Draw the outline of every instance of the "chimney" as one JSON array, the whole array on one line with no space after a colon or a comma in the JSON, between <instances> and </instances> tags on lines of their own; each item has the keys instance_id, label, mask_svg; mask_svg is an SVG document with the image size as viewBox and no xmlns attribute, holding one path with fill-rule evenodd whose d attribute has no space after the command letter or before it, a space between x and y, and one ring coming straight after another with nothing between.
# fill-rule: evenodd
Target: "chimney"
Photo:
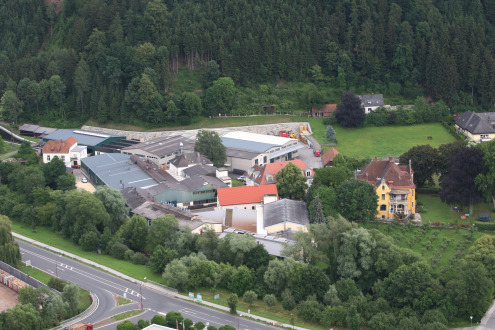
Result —
<instances>
[{"instance_id":1,"label":"chimney","mask_svg":"<svg viewBox=\"0 0 495 330\"><path fill-rule=\"evenodd\" d=\"M389 156L389 161L390 163L394 163L394 160L392 156Z\"/></svg>"},{"instance_id":2,"label":"chimney","mask_svg":"<svg viewBox=\"0 0 495 330\"><path fill-rule=\"evenodd\" d=\"M377 161L377 156L376 157L375 155L374 160Z\"/></svg>"}]
</instances>

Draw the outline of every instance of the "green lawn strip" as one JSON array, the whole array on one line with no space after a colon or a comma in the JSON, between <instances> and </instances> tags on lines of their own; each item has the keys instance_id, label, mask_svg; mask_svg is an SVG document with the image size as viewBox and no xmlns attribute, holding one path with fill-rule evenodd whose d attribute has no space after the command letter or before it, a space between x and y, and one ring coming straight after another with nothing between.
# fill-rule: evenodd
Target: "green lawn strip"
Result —
<instances>
[{"instance_id":1,"label":"green lawn strip","mask_svg":"<svg viewBox=\"0 0 495 330\"><path fill-rule=\"evenodd\" d=\"M487 233L481 232L475 232L471 234L470 230L458 229L433 228L424 232L420 227L407 228L406 226L396 226L388 224L372 223L364 223L359 225L369 229L374 228L394 238L395 244L401 247L413 250L437 271L443 267L454 261L456 253L465 254L475 241Z\"/></svg>"},{"instance_id":2,"label":"green lawn strip","mask_svg":"<svg viewBox=\"0 0 495 330\"><path fill-rule=\"evenodd\" d=\"M21 271L47 285L49 280L54 277L36 268L27 266L22 264L17 268ZM80 288L80 292L78 310L81 312L85 311L91 305L91 301L90 292L86 290Z\"/></svg>"},{"instance_id":3,"label":"green lawn strip","mask_svg":"<svg viewBox=\"0 0 495 330\"><path fill-rule=\"evenodd\" d=\"M453 136L449 134L445 128L438 123L423 124L408 126L394 126L372 127L358 128L354 129L344 128L338 125L332 125L336 132L336 138L338 142L336 149L345 156L363 158L370 158L376 156L380 158L388 156L399 156L414 146L428 144L435 148L442 144L453 142L455 140ZM313 136L319 140L322 133L319 132ZM319 125L312 125L313 130L318 129ZM427 139L428 136L432 136L432 140Z\"/></svg>"},{"instance_id":4,"label":"green lawn strip","mask_svg":"<svg viewBox=\"0 0 495 330\"><path fill-rule=\"evenodd\" d=\"M232 179L232 187L236 187L243 186L244 184L244 183L238 180L234 179Z\"/></svg>"},{"instance_id":5,"label":"green lawn strip","mask_svg":"<svg viewBox=\"0 0 495 330\"><path fill-rule=\"evenodd\" d=\"M248 311L249 308L251 313L259 316L282 323L291 324L291 319L290 312L283 309L280 302L279 302L274 306L270 308L259 298L251 307L249 305L242 301L242 297L239 297L237 308L237 311L243 315L249 316ZM227 300L230 294L227 290L219 289L213 291L209 288L202 288L195 291L194 294L201 293L203 300L223 306L228 307ZM297 317L297 309L292 311L292 313L294 318L295 326L299 326L311 329L326 329L325 327L311 322L302 320ZM219 299L214 299L215 294L219 294ZM189 294L181 292L185 297ZM339 328L333 327L335 329Z\"/></svg>"},{"instance_id":6,"label":"green lawn strip","mask_svg":"<svg viewBox=\"0 0 495 330\"><path fill-rule=\"evenodd\" d=\"M123 305L131 303L131 300L124 298L120 296L117 296L117 305Z\"/></svg>"},{"instance_id":7,"label":"green lawn strip","mask_svg":"<svg viewBox=\"0 0 495 330\"><path fill-rule=\"evenodd\" d=\"M474 204L473 209L473 214L469 217L463 219L460 217L469 212L469 207L463 207L460 212L453 210L451 206L441 201L439 195L425 194L418 193L417 198L418 202L422 203L426 212L422 212L421 215L423 223L431 223L440 222L445 224L450 223L467 224L471 225L473 224L482 223L477 220L479 212L491 212L492 222L495 218L495 213L493 213L493 203L482 203Z\"/></svg>"},{"instance_id":8,"label":"green lawn strip","mask_svg":"<svg viewBox=\"0 0 495 330\"><path fill-rule=\"evenodd\" d=\"M145 310L143 309L139 309L141 310L134 310L125 312L112 316L112 319L116 321L118 321L130 318L140 314L144 312Z\"/></svg>"},{"instance_id":9,"label":"green lawn strip","mask_svg":"<svg viewBox=\"0 0 495 330\"><path fill-rule=\"evenodd\" d=\"M108 255L98 254L95 252L90 252L84 251L77 245L70 241L65 239L59 234L53 232L47 228L43 227L37 227L34 232L30 227L24 226L16 221L12 221L12 231L38 241L79 256L116 270L135 279L144 280L144 277L155 282L164 284L164 282L160 275L155 273L148 267L140 265L136 265L129 261L121 260L112 257Z\"/></svg>"}]
</instances>

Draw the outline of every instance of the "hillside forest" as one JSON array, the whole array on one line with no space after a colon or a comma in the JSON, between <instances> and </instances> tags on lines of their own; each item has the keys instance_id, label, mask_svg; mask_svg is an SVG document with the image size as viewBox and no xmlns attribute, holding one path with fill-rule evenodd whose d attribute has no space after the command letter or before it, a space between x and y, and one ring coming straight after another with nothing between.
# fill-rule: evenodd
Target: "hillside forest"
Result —
<instances>
[{"instance_id":1,"label":"hillside forest","mask_svg":"<svg viewBox=\"0 0 495 330\"><path fill-rule=\"evenodd\" d=\"M332 91L358 90L414 99L420 95L443 101L450 107L459 106L487 111L495 99L495 69L494 44L495 2L487 0L384 0L288 1L234 0L230 1L162 0L65 0L59 8L42 0L2 1L0 8L0 92L2 99L2 117L10 122L39 122L61 127L81 123L91 118L101 123L116 122L155 126L170 123L186 124L194 117L260 110L250 105L274 104L283 111L306 110L311 104L323 104L332 100ZM193 84L184 86L176 84L178 76L185 68L199 73L199 87ZM292 82L306 83L304 91L279 93L283 85Z\"/></svg>"}]
</instances>

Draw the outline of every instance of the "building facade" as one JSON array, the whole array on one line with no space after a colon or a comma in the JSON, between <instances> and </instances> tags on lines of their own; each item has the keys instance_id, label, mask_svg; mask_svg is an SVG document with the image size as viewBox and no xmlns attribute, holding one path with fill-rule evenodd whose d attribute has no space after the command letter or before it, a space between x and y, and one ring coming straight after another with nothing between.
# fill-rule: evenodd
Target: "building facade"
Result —
<instances>
[{"instance_id":1,"label":"building facade","mask_svg":"<svg viewBox=\"0 0 495 330\"><path fill-rule=\"evenodd\" d=\"M403 218L416 213L415 189L415 185L413 181L414 173L410 163L407 165L396 165L392 156L387 160L379 160L375 157L372 161L361 170L356 172L355 179L366 181L374 186L378 197L378 205L377 207L378 213L377 217L383 219Z\"/></svg>"}]
</instances>

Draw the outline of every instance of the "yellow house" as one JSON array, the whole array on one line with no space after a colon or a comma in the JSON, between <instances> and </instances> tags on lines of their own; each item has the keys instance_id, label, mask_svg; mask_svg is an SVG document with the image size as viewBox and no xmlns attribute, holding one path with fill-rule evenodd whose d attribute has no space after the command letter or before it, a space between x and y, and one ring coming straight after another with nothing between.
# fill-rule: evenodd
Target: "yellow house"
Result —
<instances>
[{"instance_id":1,"label":"yellow house","mask_svg":"<svg viewBox=\"0 0 495 330\"><path fill-rule=\"evenodd\" d=\"M388 219L398 216L408 216L416 212L415 191L415 186L413 180L413 172L410 161L408 165L396 165L392 156L387 160L377 160L376 156L373 160L360 171L355 174L355 179L367 181L375 187L378 198L378 204L377 208L378 212L377 218Z\"/></svg>"},{"instance_id":2,"label":"yellow house","mask_svg":"<svg viewBox=\"0 0 495 330\"><path fill-rule=\"evenodd\" d=\"M455 128L457 132L465 135L469 139L478 142L484 142L493 140L495 137L495 112L477 113L471 111L467 111L455 118Z\"/></svg>"}]
</instances>

